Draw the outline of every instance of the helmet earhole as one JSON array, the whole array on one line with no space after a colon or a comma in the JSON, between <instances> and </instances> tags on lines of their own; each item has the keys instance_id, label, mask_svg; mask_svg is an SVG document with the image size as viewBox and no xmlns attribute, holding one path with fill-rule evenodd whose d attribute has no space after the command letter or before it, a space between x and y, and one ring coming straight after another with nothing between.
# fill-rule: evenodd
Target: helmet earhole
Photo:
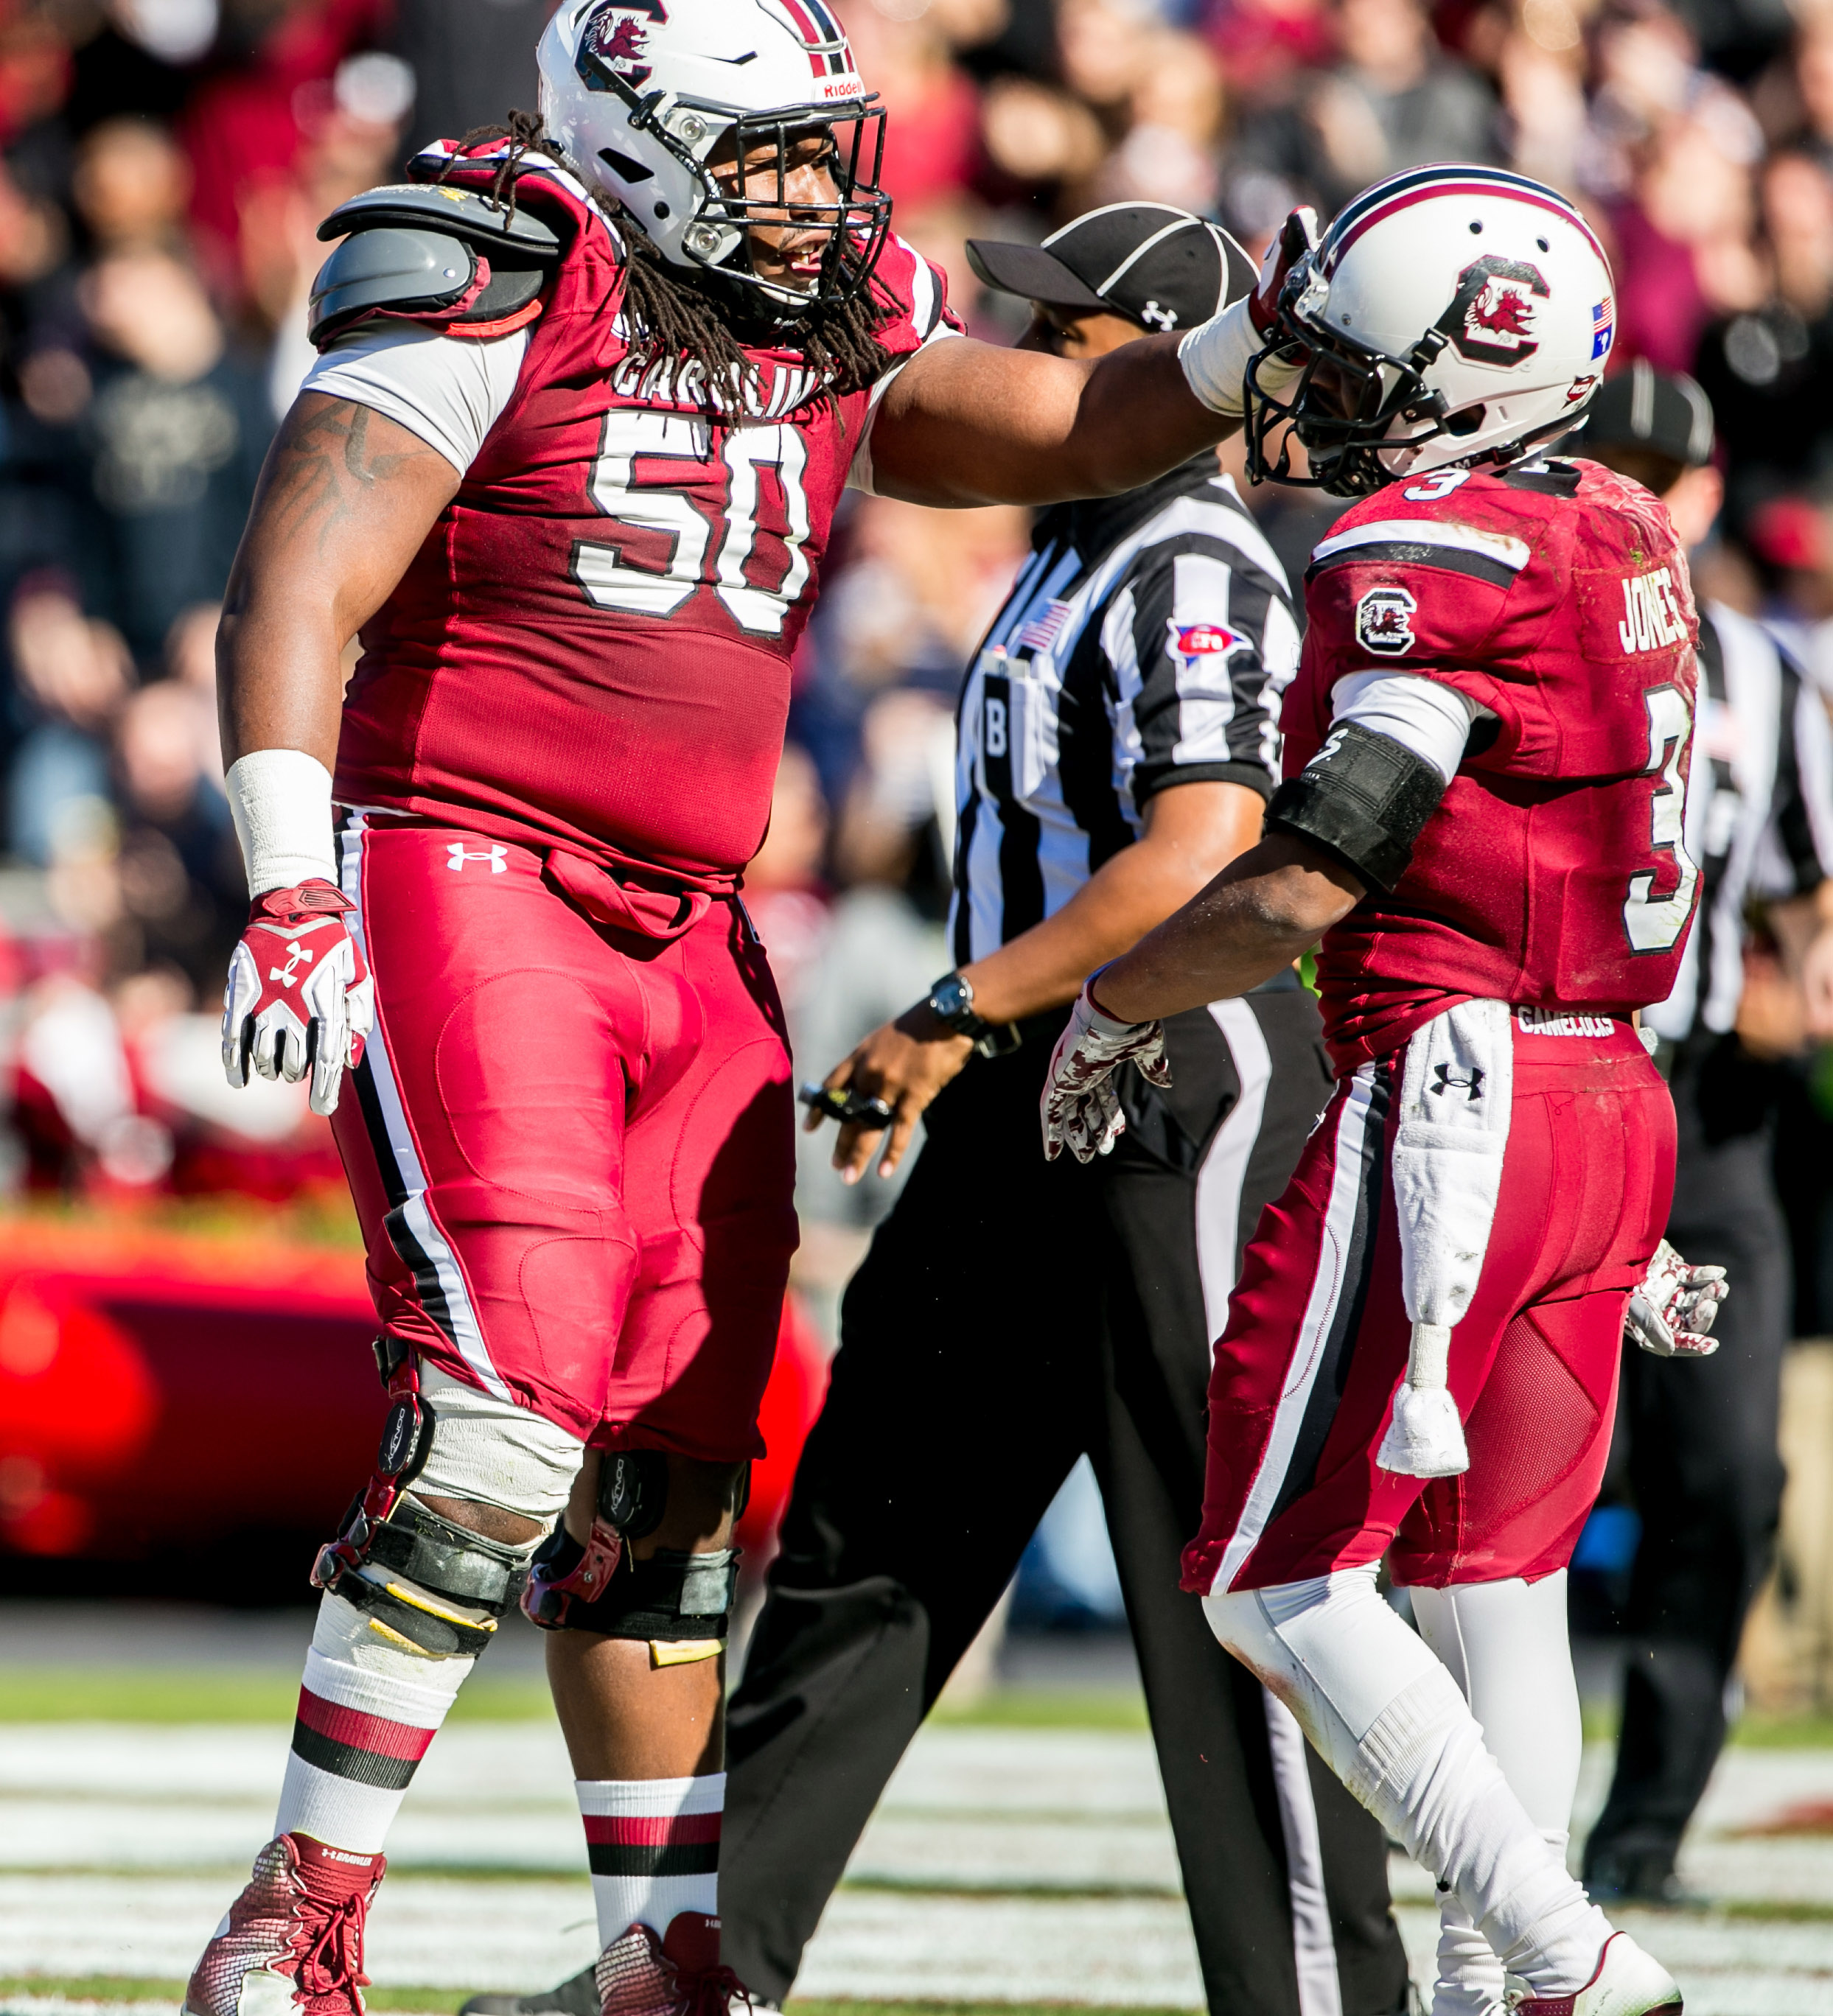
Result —
<instances>
[{"instance_id":1,"label":"helmet earhole","mask_svg":"<svg viewBox=\"0 0 1833 2016\"><path fill-rule=\"evenodd\" d=\"M1549 242L1543 238L1537 238L1536 242L1539 250L1543 254L1547 253L1550 250Z\"/></svg>"},{"instance_id":2,"label":"helmet earhole","mask_svg":"<svg viewBox=\"0 0 1833 2016\"><path fill-rule=\"evenodd\" d=\"M1467 227L1471 235L1480 235L1483 229L1481 221L1471 221Z\"/></svg>"},{"instance_id":3,"label":"helmet earhole","mask_svg":"<svg viewBox=\"0 0 1833 2016\"><path fill-rule=\"evenodd\" d=\"M658 220L666 220L671 214L670 206L664 201L657 201L654 206L654 214Z\"/></svg>"}]
</instances>

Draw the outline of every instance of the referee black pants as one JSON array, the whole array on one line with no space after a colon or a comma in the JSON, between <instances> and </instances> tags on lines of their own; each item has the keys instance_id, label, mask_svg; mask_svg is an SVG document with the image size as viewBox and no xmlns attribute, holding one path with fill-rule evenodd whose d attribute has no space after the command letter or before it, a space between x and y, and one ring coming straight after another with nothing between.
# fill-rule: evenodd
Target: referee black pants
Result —
<instances>
[{"instance_id":1,"label":"referee black pants","mask_svg":"<svg viewBox=\"0 0 1833 2016\"><path fill-rule=\"evenodd\" d=\"M1643 1525L1630 1597L1630 1643L1617 1765L1608 1803L1586 1847L1586 1877L1604 1889L1658 1895L1672 1877L1682 1834L1703 1792L1725 1737L1724 1695L1747 1611L1770 1564L1784 1480L1777 1443L1780 1381L1792 1290L1786 1237L1770 1172L1773 1077L1730 1039L1681 1052L1670 1080L1678 1121L1677 1183L1667 1236L1690 1262L1725 1266L1732 1290L1714 1325L1720 1348L1703 1362L1666 1360L1627 1348L1619 1427L1628 1430L1626 1474Z\"/></svg>"},{"instance_id":2,"label":"referee black pants","mask_svg":"<svg viewBox=\"0 0 1833 2016\"><path fill-rule=\"evenodd\" d=\"M1199 1524L1210 1342L1259 1205L1281 1190L1329 1089L1314 1005L1296 988L1178 1017L1167 1033L1175 1085L1162 1096L1132 1080L1129 1132L1112 1157L1089 1168L1042 1159L1037 1100L1059 1018L1041 1018L1014 1056L974 1061L930 1109L927 1139L906 1188L847 1292L830 1395L804 1453L743 1681L731 1702L720 1899L724 1955L756 1994L779 2003L885 1784L956 1664L996 1604L1054 1493L1085 1451L1099 1479L1134 1639L1211 2010L1250 2016L1384 2016L1406 2007L1406 1962L1390 1913L1381 1833L1296 1736L1296 1726L1212 1638L1197 1600L1178 1590L1179 1553Z\"/></svg>"}]
</instances>

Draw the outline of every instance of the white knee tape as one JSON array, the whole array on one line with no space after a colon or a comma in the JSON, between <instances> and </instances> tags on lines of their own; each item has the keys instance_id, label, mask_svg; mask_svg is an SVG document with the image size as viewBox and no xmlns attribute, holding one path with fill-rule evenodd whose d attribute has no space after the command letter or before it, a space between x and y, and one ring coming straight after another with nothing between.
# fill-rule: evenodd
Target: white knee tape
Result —
<instances>
[{"instance_id":1,"label":"white knee tape","mask_svg":"<svg viewBox=\"0 0 1833 2016\"><path fill-rule=\"evenodd\" d=\"M417 1496L444 1496L484 1503L548 1525L564 1510L581 1464L585 1445L568 1432L525 1409L518 1408L427 1366L421 1372L421 1390L436 1418L431 1453L411 1488Z\"/></svg>"}]
</instances>

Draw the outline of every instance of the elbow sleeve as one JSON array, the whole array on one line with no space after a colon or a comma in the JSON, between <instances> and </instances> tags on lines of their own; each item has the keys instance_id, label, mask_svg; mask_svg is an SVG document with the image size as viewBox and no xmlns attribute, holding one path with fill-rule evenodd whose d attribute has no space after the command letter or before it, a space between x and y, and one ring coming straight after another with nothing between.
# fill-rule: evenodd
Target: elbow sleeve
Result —
<instances>
[{"instance_id":1,"label":"elbow sleeve","mask_svg":"<svg viewBox=\"0 0 1833 2016\"><path fill-rule=\"evenodd\" d=\"M1438 767L1392 738L1349 722L1335 725L1323 746L1300 774L1282 783L1273 796L1267 812L1267 827L1290 832L1339 859L1367 884L1390 891L1407 868L1417 838L1448 787Z\"/></svg>"}]
</instances>

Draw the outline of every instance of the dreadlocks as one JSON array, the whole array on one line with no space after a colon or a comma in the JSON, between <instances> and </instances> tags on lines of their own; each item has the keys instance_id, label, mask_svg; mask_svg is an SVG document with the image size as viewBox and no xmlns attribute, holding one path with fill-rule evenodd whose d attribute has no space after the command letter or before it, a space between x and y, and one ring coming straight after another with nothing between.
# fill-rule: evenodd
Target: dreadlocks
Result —
<instances>
[{"instance_id":1,"label":"dreadlocks","mask_svg":"<svg viewBox=\"0 0 1833 2016\"><path fill-rule=\"evenodd\" d=\"M777 347L787 340L801 350L816 382L809 399L827 403L873 383L891 361L876 339L890 311L870 279L838 305L818 308L783 333L764 320L747 302L718 295L716 273L700 285L669 265L633 215L620 207L616 219L627 250L625 312L631 329L630 355L672 398L697 399L715 419L744 410L746 383L755 378L756 368L744 355L744 339L749 336L757 347ZM491 200L513 214L517 202L516 181L524 157L532 151L569 167L560 146L546 134L539 114L511 110L506 124L479 126L466 133L439 174L442 182L463 162L463 150L499 139L510 141L492 182Z\"/></svg>"}]
</instances>

